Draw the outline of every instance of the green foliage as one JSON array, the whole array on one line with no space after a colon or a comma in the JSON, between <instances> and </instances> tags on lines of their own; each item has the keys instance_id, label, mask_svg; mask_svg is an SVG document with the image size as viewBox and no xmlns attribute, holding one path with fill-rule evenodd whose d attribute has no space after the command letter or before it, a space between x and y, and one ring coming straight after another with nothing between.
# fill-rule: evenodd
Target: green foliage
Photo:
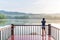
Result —
<instances>
[{"instance_id":1,"label":"green foliage","mask_svg":"<svg viewBox=\"0 0 60 40\"><path fill-rule=\"evenodd\" d=\"M30 17L28 16L15 16L16 19L28 19Z\"/></svg>"},{"instance_id":2,"label":"green foliage","mask_svg":"<svg viewBox=\"0 0 60 40\"><path fill-rule=\"evenodd\" d=\"M4 14L0 14L0 19L5 19L6 17Z\"/></svg>"}]
</instances>

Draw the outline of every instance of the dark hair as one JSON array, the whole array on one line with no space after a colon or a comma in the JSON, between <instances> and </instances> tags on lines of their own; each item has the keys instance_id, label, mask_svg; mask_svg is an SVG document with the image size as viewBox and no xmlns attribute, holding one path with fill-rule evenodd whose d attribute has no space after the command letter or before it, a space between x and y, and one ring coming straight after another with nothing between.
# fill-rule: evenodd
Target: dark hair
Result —
<instances>
[{"instance_id":1,"label":"dark hair","mask_svg":"<svg viewBox=\"0 0 60 40\"><path fill-rule=\"evenodd\" d=\"M42 19L45 20L45 18Z\"/></svg>"}]
</instances>

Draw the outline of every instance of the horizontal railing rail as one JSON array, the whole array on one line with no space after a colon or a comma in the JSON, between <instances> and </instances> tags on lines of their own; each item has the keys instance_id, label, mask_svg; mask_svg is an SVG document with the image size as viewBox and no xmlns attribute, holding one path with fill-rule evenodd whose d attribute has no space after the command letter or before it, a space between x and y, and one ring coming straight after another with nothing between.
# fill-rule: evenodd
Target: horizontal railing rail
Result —
<instances>
[{"instance_id":1,"label":"horizontal railing rail","mask_svg":"<svg viewBox=\"0 0 60 40\"><path fill-rule=\"evenodd\" d=\"M43 26L41 25L13 25L16 26ZM44 25L47 26L49 25Z\"/></svg>"}]
</instances>

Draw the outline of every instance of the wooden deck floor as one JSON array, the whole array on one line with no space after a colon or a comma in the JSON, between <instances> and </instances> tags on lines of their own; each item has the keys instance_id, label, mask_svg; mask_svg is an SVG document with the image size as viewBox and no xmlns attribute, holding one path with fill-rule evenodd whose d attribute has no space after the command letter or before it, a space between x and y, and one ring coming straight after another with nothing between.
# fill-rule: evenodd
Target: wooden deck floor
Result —
<instances>
[{"instance_id":1,"label":"wooden deck floor","mask_svg":"<svg viewBox=\"0 0 60 40\"><path fill-rule=\"evenodd\" d=\"M8 40L55 40L51 37L46 36L34 35L18 35L20 36L16 35L15 36L11 36Z\"/></svg>"}]
</instances>

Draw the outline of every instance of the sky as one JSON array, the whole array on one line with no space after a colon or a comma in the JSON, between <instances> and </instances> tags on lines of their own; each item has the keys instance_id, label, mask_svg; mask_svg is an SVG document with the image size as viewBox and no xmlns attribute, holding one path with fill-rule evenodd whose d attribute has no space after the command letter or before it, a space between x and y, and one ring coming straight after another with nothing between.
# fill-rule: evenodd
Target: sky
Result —
<instances>
[{"instance_id":1,"label":"sky","mask_svg":"<svg viewBox=\"0 0 60 40\"><path fill-rule=\"evenodd\" d=\"M0 0L0 10L13 11L19 12L32 13L36 13L34 14L41 13L51 13L49 14L56 13L60 13L60 0Z\"/></svg>"}]
</instances>

